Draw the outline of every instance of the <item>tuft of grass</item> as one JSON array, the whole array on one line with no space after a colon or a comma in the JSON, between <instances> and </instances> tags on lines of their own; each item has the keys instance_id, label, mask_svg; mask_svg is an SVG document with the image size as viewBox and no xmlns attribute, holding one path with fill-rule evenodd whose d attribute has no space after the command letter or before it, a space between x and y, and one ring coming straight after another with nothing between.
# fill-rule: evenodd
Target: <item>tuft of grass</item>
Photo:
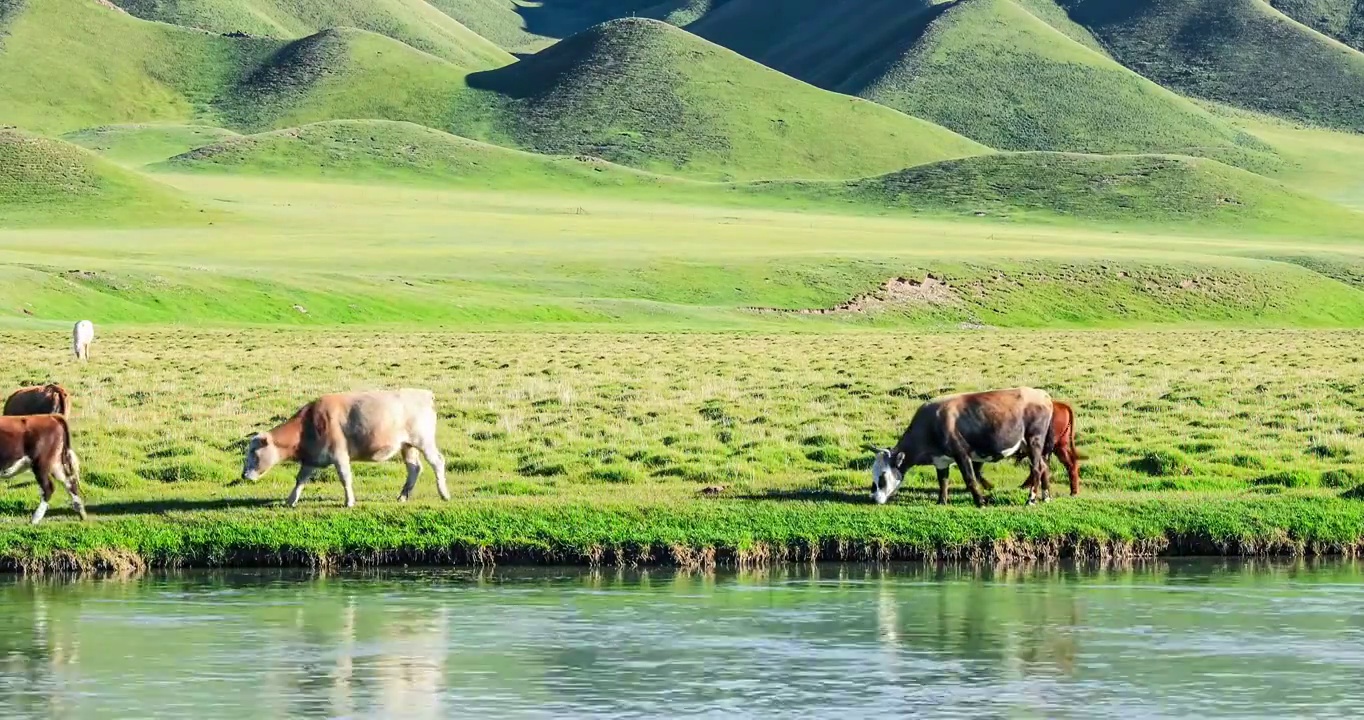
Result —
<instances>
[{"instance_id":1,"label":"tuft of grass","mask_svg":"<svg viewBox=\"0 0 1364 720\"><path fill-rule=\"evenodd\" d=\"M1259 486L1271 486L1276 485L1285 488L1301 488L1312 487L1316 485L1318 477L1309 472L1302 470L1285 470L1257 477L1252 480L1252 484Z\"/></svg>"},{"instance_id":2,"label":"tuft of grass","mask_svg":"<svg viewBox=\"0 0 1364 720\"><path fill-rule=\"evenodd\" d=\"M1153 451L1145 454L1127 463L1127 468L1146 475L1158 477L1172 477L1193 475L1195 471L1187 457L1178 451Z\"/></svg>"}]
</instances>

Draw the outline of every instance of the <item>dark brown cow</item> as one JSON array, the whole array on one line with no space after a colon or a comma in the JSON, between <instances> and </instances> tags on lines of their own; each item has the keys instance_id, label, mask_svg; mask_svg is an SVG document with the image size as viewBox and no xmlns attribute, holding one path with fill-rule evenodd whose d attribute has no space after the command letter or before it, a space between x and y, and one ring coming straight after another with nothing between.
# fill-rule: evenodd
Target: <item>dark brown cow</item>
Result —
<instances>
[{"instance_id":1,"label":"dark brown cow","mask_svg":"<svg viewBox=\"0 0 1364 720\"><path fill-rule=\"evenodd\" d=\"M32 517L32 524L38 524L46 513L54 488L54 480L61 482L70 494L73 507L83 520L86 516L78 485L79 463L71 445L69 428L65 416L54 414L0 417L0 476L7 479L30 467L40 486L41 500Z\"/></svg>"},{"instance_id":2,"label":"dark brown cow","mask_svg":"<svg viewBox=\"0 0 1364 720\"><path fill-rule=\"evenodd\" d=\"M939 482L939 503L946 504L949 469L955 462L978 507L985 502L979 484L992 489L988 482L977 483L977 470L982 463L1001 461L1024 449L1031 465L1029 476L1030 491L1029 504L1035 503L1039 496L1049 499L1050 474L1046 461L1046 446L1051 427L1053 408L1050 396L1043 390L1022 387L1010 389L948 395L931 400L919 408L906 431L894 448L878 450L873 465L872 499L879 504L885 503L899 487L907 468L932 464L936 469Z\"/></svg>"},{"instance_id":3,"label":"dark brown cow","mask_svg":"<svg viewBox=\"0 0 1364 720\"><path fill-rule=\"evenodd\" d=\"M50 383L45 385L25 387L14 392L7 398L3 407L3 415L9 416L51 414L69 415L70 408L68 392L58 384Z\"/></svg>"},{"instance_id":4,"label":"dark brown cow","mask_svg":"<svg viewBox=\"0 0 1364 720\"><path fill-rule=\"evenodd\" d=\"M1070 494L1074 496L1079 494L1079 456L1075 442L1075 424L1073 407L1063 402L1053 401L1052 425L1046 451L1048 457L1054 454L1067 470L1070 484ZM1031 478L1023 482L1022 487L1028 487ZM1023 456L1016 456L1019 462L1023 462Z\"/></svg>"}]
</instances>

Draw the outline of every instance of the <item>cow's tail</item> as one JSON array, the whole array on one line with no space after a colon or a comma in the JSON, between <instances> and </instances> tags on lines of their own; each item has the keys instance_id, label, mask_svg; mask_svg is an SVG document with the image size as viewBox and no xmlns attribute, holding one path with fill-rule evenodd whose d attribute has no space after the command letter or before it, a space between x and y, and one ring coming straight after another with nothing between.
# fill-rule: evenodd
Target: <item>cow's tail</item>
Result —
<instances>
[{"instance_id":1,"label":"cow's tail","mask_svg":"<svg viewBox=\"0 0 1364 720\"><path fill-rule=\"evenodd\" d=\"M55 413L64 416L69 416L69 397L67 391L60 385L53 384L49 386L52 392L56 395L57 399L55 407Z\"/></svg>"},{"instance_id":2,"label":"cow's tail","mask_svg":"<svg viewBox=\"0 0 1364 720\"><path fill-rule=\"evenodd\" d=\"M78 487L80 466L71 441L69 426L65 416L58 418L63 430L63 445L61 455L61 462L71 487Z\"/></svg>"}]
</instances>

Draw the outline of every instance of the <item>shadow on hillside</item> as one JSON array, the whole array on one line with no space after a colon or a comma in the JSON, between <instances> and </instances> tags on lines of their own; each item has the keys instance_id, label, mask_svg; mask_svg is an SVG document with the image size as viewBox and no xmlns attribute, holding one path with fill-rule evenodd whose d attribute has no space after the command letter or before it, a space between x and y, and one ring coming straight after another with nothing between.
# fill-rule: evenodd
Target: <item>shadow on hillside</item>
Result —
<instances>
[{"instance_id":1,"label":"shadow on hillside","mask_svg":"<svg viewBox=\"0 0 1364 720\"><path fill-rule=\"evenodd\" d=\"M963 0L952 0L938 4L927 4L913 12L902 12L894 21L877 30L878 35L863 43L864 51L853 56L840 68L825 69L818 80L801 78L830 90L850 95L858 95L895 68L923 37L931 24L949 10L959 4Z\"/></svg>"},{"instance_id":2,"label":"shadow on hillside","mask_svg":"<svg viewBox=\"0 0 1364 720\"><path fill-rule=\"evenodd\" d=\"M614 19L642 14L649 9L662 4L662 0L543 0L533 4L518 4L516 11L522 18L527 32L557 39L563 39L597 24Z\"/></svg>"}]
</instances>

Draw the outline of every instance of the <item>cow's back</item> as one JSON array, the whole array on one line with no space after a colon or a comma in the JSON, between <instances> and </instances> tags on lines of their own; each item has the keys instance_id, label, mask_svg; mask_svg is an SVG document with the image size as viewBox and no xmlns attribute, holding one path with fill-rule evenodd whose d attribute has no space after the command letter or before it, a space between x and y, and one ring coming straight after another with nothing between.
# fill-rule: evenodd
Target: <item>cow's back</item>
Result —
<instances>
[{"instance_id":1,"label":"cow's back","mask_svg":"<svg viewBox=\"0 0 1364 720\"><path fill-rule=\"evenodd\" d=\"M392 448L396 445L415 443L428 432L434 421L434 394L428 390L414 389L365 391L324 395L315 402L312 411L318 434L343 435L354 455L361 456Z\"/></svg>"}]
</instances>

